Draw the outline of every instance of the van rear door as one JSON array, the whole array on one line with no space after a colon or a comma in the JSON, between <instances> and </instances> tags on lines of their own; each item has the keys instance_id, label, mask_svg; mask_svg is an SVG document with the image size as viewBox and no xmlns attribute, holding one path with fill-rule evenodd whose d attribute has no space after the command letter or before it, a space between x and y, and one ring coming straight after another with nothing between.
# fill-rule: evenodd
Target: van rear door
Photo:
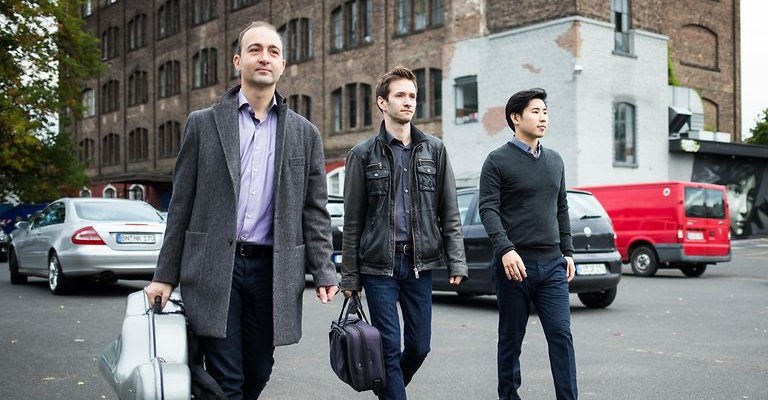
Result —
<instances>
[{"instance_id":1,"label":"van rear door","mask_svg":"<svg viewBox=\"0 0 768 400\"><path fill-rule=\"evenodd\" d=\"M725 195L723 189L700 186L685 186L685 222L683 238L684 254L690 256L720 256L727 255L730 250L730 241L728 237L729 226L725 204Z\"/></svg>"}]
</instances>

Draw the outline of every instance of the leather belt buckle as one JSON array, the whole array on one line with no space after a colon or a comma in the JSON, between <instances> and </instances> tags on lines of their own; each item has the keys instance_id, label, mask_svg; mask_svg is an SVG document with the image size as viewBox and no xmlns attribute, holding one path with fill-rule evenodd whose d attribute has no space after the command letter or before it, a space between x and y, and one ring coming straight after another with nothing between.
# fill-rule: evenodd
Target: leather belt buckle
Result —
<instances>
[{"instance_id":1,"label":"leather belt buckle","mask_svg":"<svg viewBox=\"0 0 768 400\"><path fill-rule=\"evenodd\" d=\"M245 246L242 244L244 243L238 243L237 247L238 249L237 254L242 257L247 257L246 253L245 252Z\"/></svg>"},{"instance_id":2,"label":"leather belt buckle","mask_svg":"<svg viewBox=\"0 0 768 400\"><path fill-rule=\"evenodd\" d=\"M405 255L412 255L412 245L409 243L402 243L398 245L397 246L398 251Z\"/></svg>"}]
</instances>

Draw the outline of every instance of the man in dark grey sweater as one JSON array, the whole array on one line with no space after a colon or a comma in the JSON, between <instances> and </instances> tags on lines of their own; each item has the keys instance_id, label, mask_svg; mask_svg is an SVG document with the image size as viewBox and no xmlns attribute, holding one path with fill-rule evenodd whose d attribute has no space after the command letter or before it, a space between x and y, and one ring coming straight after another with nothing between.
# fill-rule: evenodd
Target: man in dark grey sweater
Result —
<instances>
[{"instance_id":1,"label":"man in dark grey sweater","mask_svg":"<svg viewBox=\"0 0 768 400\"><path fill-rule=\"evenodd\" d=\"M564 165L559 153L541 146L539 139L544 136L547 126L546 92L542 89L532 89L518 92L509 99L505 111L507 122L515 134L511 140L489 154L483 166L480 181L480 214L495 251L495 273L499 311L499 335L497 361L499 399L519 399L518 390L521 385L520 360L521 348L532 303L536 306L548 343L550 361L557 399L574 399L578 398L574 348L570 329L569 284L574 275L573 251L566 195Z\"/></svg>"}]
</instances>

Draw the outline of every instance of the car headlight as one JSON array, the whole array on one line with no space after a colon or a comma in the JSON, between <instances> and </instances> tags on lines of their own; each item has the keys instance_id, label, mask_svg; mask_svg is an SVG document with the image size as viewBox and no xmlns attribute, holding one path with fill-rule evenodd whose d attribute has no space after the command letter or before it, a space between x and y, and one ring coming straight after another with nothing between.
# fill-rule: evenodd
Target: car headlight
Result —
<instances>
[{"instance_id":1,"label":"car headlight","mask_svg":"<svg viewBox=\"0 0 768 400\"><path fill-rule=\"evenodd\" d=\"M0 241L4 241L8 240L8 235L4 233L6 232L0 231Z\"/></svg>"}]
</instances>

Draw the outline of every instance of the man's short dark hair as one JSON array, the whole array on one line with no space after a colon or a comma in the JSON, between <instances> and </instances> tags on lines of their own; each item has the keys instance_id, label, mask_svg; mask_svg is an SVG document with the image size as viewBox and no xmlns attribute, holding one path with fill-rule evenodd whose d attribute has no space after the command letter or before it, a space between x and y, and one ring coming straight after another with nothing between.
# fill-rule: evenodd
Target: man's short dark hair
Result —
<instances>
[{"instance_id":1,"label":"man's short dark hair","mask_svg":"<svg viewBox=\"0 0 768 400\"><path fill-rule=\"evenodd\" d=\"M265 21L253 21L239 33L238 42L236 49L236 54L240 56L241 52L242 38L246 32L252 29L260 27L264 27L277 33L280 37L281 43L281 48L283 45L283 39L275 27L275 26Z\"/></svg>"},{"instance_id":2,"label":"man's short dark hair","mask_svg":"<svg viewBox=\"0 0 768 400\"><path fill-rule=\"evenodd\" d=\"M523 90L516 93L511 96L508 101L505 108L505 118L507 123L514 132L515 128L511 118L512 113L513 114L521 115L532 99L540 99L546 103L547 94L545 90L540 88L530 88L532 89Z\"/></svg>"},{"instance_id":3,"label":"man's short dark hair","mask_svg":"<svg viewBox=\"0 0 768 400\"><path fill-rule=\"evenodd\" d=\"M376 98L381 97L386 100L388 100L388 96L390 92L389 88L390 82L400 79L406 79L412 81L418 90L418 88L415 75L411 70L403 66L396 66L391 70L382 75L379 79L376 86Z\"/></svg>"}]
</instances>

